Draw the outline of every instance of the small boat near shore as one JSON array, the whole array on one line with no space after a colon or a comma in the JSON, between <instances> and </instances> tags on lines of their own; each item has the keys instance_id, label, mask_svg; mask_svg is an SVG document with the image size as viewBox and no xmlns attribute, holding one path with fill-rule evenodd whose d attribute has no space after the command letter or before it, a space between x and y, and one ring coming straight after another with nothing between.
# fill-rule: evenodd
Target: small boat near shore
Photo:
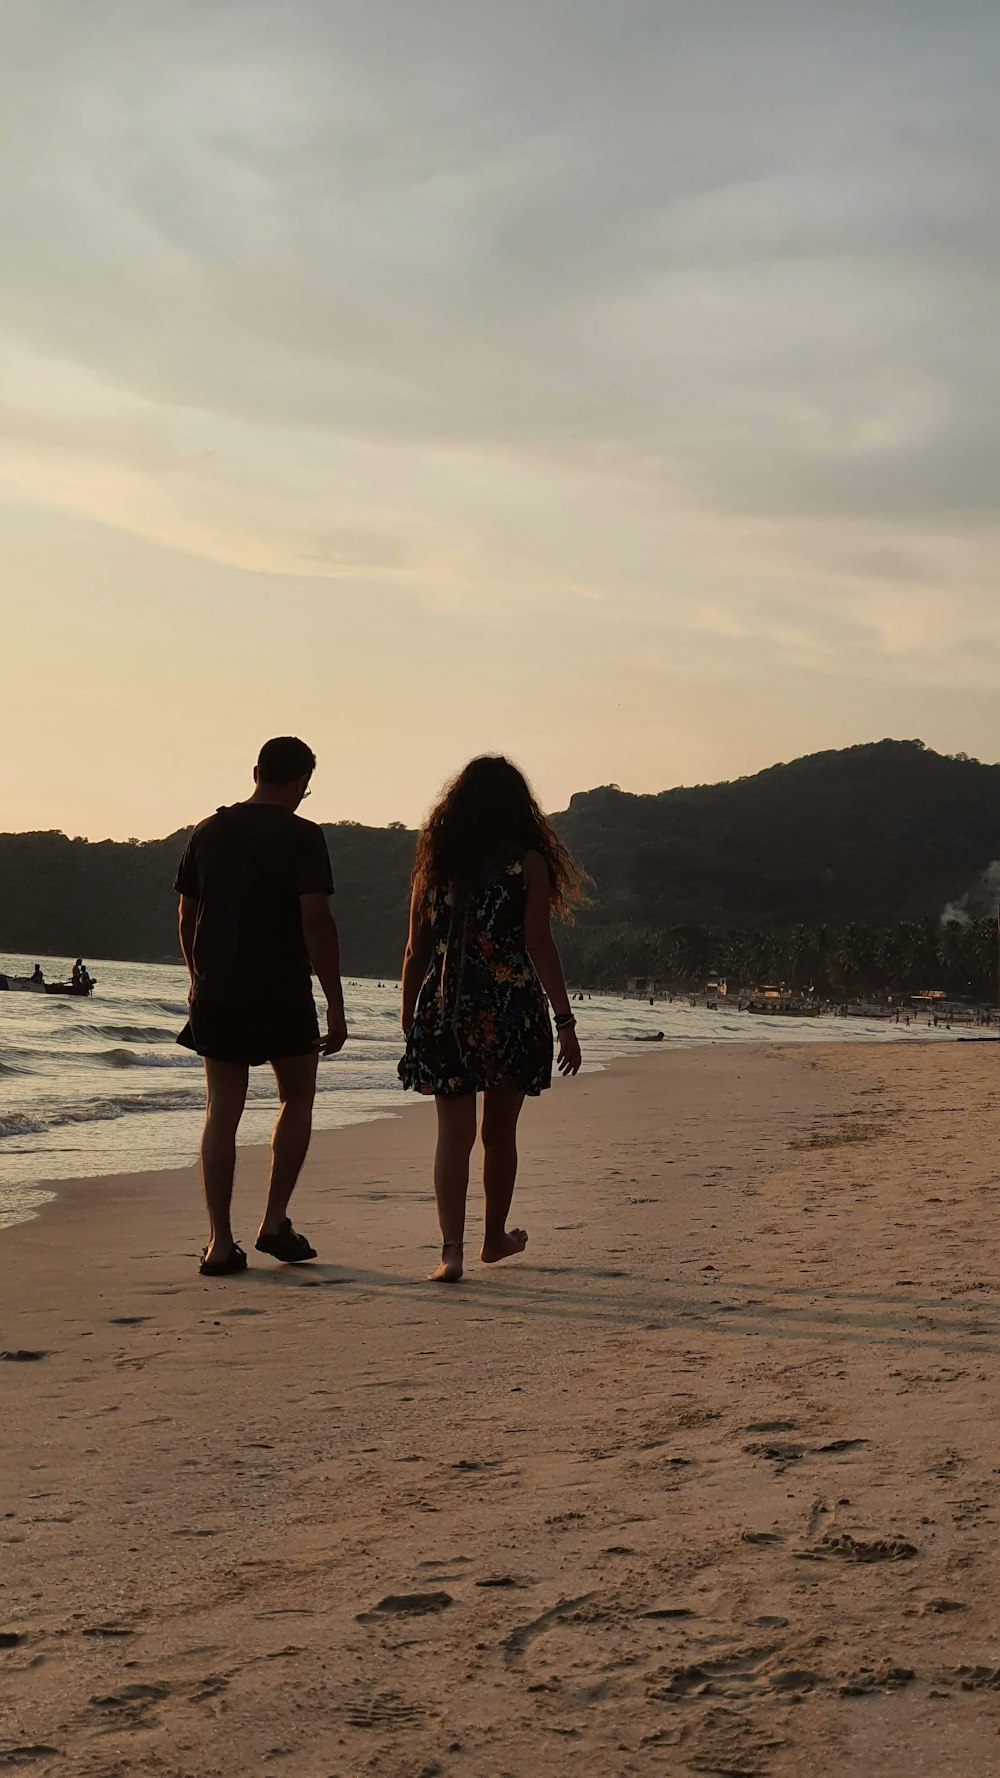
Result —
<instances>
[{"instance_id":1,"label":"small boat near shore","mask_svg":"<svg viewBox=\"0 0 1000 1778\"><path fill-rule=\"evenodd\" d=\"M749 1001L745 1009L750 1014L780 1017L812 1018L819 1017L824 1008L818 1006L788 1002L765 1000L763 1001Z\"/></svg>"},{"instance_id":2,"label":"small boat near shore","mask_svg":"<svg viewBox=\"0 0 1000 1778\"><path fill-rule=\"evenodd\" d=\"M95 981L91 977L86 985L69 982L51 982L38 981L31 977L20 977L0 974L0 991L23 992L44 995L59 995L75 997L89 997L93 992Z\"/></svg>"}]
</instances>

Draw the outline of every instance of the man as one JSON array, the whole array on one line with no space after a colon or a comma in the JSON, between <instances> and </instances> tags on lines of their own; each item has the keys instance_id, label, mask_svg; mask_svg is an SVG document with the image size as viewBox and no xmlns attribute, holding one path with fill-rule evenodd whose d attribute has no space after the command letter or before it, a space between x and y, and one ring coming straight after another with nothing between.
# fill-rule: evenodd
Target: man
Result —
<instances>
[{"instance_id":1,"label":"man","mask_svg":"<svg viewBox=\"0 0 1000 1778\"><path fill-rule=\"evenodd\" d=\"M308 1240L294 1230L286 1211L309 1146L318 1057L339 1052L347 1039L336 926L328 904L334 884L323 830L295 814L306 795L317 759L297 737L279 737L264 744L254 771L255 791L247 801L219 809L193 831L177 872L180 946L191 977L189 1021L177 1041L205 1057L207 1110L200 1157L211 1233L199 1267L204 1275L228 1276L246 1270L247 1256L233 1236L230 1218L238 1127L247 1095L250 1066L270 1061L276 1078L281 1108L273 1135L269 1198L256 1240L257 1249L289 1264L317 1257ZM314 968L328 1003L327 1032L321 1039L310 981Z\"/></svg>"}]
</instances>

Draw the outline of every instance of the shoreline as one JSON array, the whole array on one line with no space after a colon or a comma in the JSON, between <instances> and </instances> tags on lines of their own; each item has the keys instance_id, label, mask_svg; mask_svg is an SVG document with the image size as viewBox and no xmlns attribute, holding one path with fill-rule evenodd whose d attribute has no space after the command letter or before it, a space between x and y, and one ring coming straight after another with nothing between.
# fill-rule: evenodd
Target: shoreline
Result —
<instances>
[{"instance_id":1,"label":"shoreline","mask_svg":"<svg viewBox=\"0 0 1000 1778\"><path fill-rule=\"evenodd\" d=\"M41 1177L23 1186L24 1191L44 1193L44 1200L15 1221L0 1224L0 1243L15 1230L49 1214L65 1200L104 1190L111 1182L123 1179L139 1182L161 1181L168 1177L192 1181L200 1193L199 1160L195 1159L157 1167L123 1168L101 1173L52 1178ZM401 1096L399 1106L388 1106L342 1124L314 1127L306 1164L308 1170L315 1144L346 1131L359 1131L384 1122L396 1120L415 1105L427 1102L412 1094ZM246 1172L248 1163L257 1171L267 1166L270 1154L269 1143L257 1140L237 1143L237 1189L241 1171ZM197 1115L199 1132L205 1115L200 1111ZM275 1118L279 1107L276 1095L273 1102Z\"/></svg>"},{"instance_id":2,"label":"shoreline","mask_svg":"<svg viewBox=\"0 0 1000 1778\"><path fill-rule=\"evenodd\" d=\"M197 1166L197 1152L204 1110L184 1108L192 1126L187 1141L188 1159L132 1168L125 1162L84 1173L53 1176L42 1171L35 1176L11 1182L9 1189L30 1198L40 1194L40 1202L5 1209L0 1217L0 1239L19 1226L45 1213L66 1194L85 1186L99 1188L111 1178L180 1173ZM710 1032L686 1035L672 1034L660 1046L647 1038L626 1038L595 1062L585 1060L581 1078L595 1076L643 1054L690 1054L731 1047L745 1055L750 1045L712 1036ZM876 1046L893 1043L930 1045L1000 1041L1000 1032L994 1035L941 1032L893 1036L861 1034L834 1038L825 1032L807 1041L810 1053L840 1049L845 1043ZM314 1124L313 1142L325 1139L340 1129L356 1129L400 1116L409 1105L423 1102L417 1095L396 1093L393 1074L383 1085L365 1089L381 1102L342 1123ZM277 1103L272 1093L248 1100L248 1114L243 1126L273 1119ZM753 1043L751 1054L773 1047L797 1046L801 1040L785 1032L769 1032ZM268 1140L256 1135L238 1143L238 1156L267 1153ZM317 1116L336 1107L337 1087L317 1096ZM554 1075L553 1088L558 1090L560 1084ZM199 1090L204 1086L199 1072Z\"/></svg>"},{"instance_id":3,"label":"shoreline","mask_svg":"<svg viewBox=\"0 0 1000 1778\"><path fill-rule=\"evenodd\" d=\"M495 1778L530 1771L552 1778L747 1771L769 1778L887 1778L987 1772L996 1750L1000 1561L992 1531L1000 1312L992 1222L992 1066L967 1046L832 1045L644 1051L557 1087L525 1111L516 1217L530 1229L527 1255L444 1287L423 1279L438 1251L429 1173L435 1122L394 1117L317 1134L292 1212L321 1250L315 1265L282 1269L252 1252L250 1272L224 1281L197 1276L203 1207L192 1168L81 1182L41 1216L8 1230L0 1347L42 1354L0 1366L9 1431L2 1450L0 1610L15 1698L0 1752L38 1778L229 1778L235 1737L248 1775L284 1768L306 1778ZM240 1150L236 1205L245 1228L259 1209L267 1150Z\"/></svg>"}]
</instances>

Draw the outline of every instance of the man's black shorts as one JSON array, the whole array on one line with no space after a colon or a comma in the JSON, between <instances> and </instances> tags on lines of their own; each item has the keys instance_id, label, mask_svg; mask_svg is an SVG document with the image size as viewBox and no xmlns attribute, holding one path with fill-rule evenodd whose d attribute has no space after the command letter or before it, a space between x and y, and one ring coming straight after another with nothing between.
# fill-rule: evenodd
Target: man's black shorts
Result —
<instances>
[{"instance_id":1,"label":"man's black shorts","mask_svg":"<svg viewBox=\"0 0 1000 1778\"><path fill-rule=\"evenodd\" d=\"M207 1058L249 1065L312 1053L316 1047L319 1029L315 1006L311 996L288 1003L263 1002L243 1003L230 1002L192 1003L188 1022L175 1041Z\"/></svg>"}]
</instances>

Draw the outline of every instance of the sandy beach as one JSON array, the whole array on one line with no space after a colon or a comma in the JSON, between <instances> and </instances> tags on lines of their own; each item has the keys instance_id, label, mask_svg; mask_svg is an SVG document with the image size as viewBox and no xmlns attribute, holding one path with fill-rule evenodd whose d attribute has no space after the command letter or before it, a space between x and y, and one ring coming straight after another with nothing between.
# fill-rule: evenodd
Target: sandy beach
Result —
<instances>
[{"instance_id":1,"label":"sandy beach","mask_svg":"<svg viewBox=\"0 0 1000 1778\"><path fill-rule=\"evenodd\" d=\"M57 1204L0 1237L3 1422L0 1585L0 1771L189 1778L288 1771L298 1778L562 1778L568 1774L985 1778L1000 1769L1000 1557L997 1546L997 1049L969 1044L646 1053L558 1088L525 1114L517 1215L532 1237L526 1257L442 1289L422 1280L437 1251L427 1182L434 1121L429 1109L317 1137L293 1210L322 1259L295 1272L255 1256L245 1278L206 1282L195 1271L203 1233L197 1181L190 1170L60 1186ZM240 1158L237 1229L251 1241L266 1156L253 1149Z\"/></svg>"}]
</instances>

